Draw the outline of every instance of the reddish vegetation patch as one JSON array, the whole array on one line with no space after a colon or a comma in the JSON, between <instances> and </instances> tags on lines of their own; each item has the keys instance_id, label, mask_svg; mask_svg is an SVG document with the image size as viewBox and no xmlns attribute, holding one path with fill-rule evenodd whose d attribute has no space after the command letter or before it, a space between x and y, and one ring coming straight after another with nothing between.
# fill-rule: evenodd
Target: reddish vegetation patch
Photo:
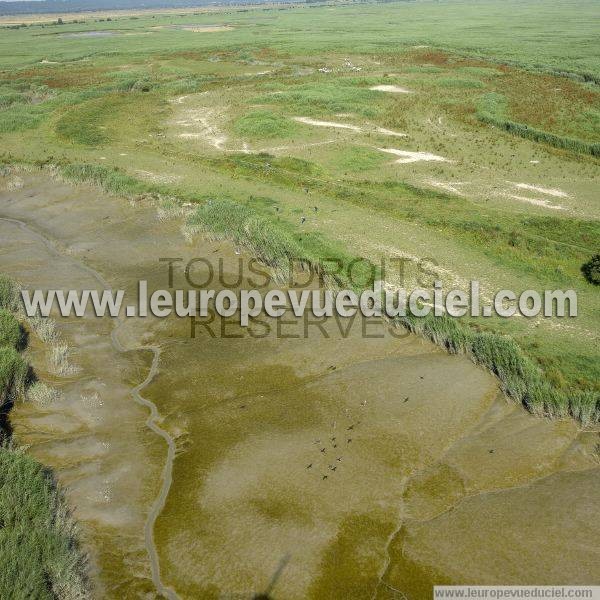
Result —
<instances>
[{"instance_id":1,"label":"reddish vegetation patch","mask_svg":"<svg viewBox=\"0 0 600 600\"><path fill-rule=\"evenodd\" d=\"M411 60L418 64L427 64L450 68L459 67L481 67L490 68L505 72L508 72L509 66L493 64L480 59L463 58L451 55L441 51L427 50L419 50L410 53Z\"/></svg>"},{"instance_id":2,"label":"reddish vegetation patch","mask_svg":"<svg viewBox=\"0 0 600 600\"><path fill-rule=\"evenodd\" d=\"M98 84L104 81L103 75L106 70L97 68L87 68L62 66L59 68L49 68L45 65L38 68L30 68L28 69L2 73L2 78L8 80L25 80L34 81L55 89L62 88L80 88L85 86Z\"/></svg>"},{"instance_id":3,"label":"reddish vegetation patch","mask_svg":"<svg viewBox=\"0 0 600 600\"><path fill-rule=\"evenodd\" d=\"M222 60L235 58L235 53L231 51L195 51L189 50L187 51L181 51L165 54L159 57L161 60L167 60L175 58L182 58L197 61L205 61L212 57L217 57Z\"/></svg>"},{"instance_id":4,"label":"reddish vegetation patch","mask_svg":"<svg viewBox=\"0 0 600 600\"><path fill-rule=\"evenodd\" d=\"M448 65L449 60L449 56L447 54L440 51L424 51L422 52L415 53L414 58L416 62L426 64L432 64L438 66L444 66Z\"/></svg>"},{"instance_id":5,"label":"reddish vegetation patch","mask_svg":"<svg viewBox=\"0 0 600 600\"><path fill-rule=\"evenodd\" d=\"M509 77L504 77L498 84L498 91L506 95L509 101L510 115L513 120L558 133L575 135L579 134L576 123L581 114L597 106L600 101L600 94L593 91L569 79L550 75L537 75L517 70L513 70Z\"/></svg>"}]
</instances>

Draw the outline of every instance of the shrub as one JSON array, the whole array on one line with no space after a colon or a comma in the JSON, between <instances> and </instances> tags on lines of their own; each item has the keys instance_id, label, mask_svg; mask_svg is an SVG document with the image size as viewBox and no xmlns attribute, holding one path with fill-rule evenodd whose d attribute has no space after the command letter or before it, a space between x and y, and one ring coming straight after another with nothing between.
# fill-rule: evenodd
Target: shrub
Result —
<instances>
[{"instance_id":1,"label":"shrub","mask_svg":"<svg viewBox=\"0 0 600 600\"><path fill-rule=\"evenodd\" d=\"M19 291L19 287L13 280L6 276L0 274L0 309L3 309L14 312L18 310L20 296Z\"/></svg>"},{"instance_id":2,"label":"shrub","mask_svg":"<svg viewBox=\"0 0 600 600\"><path fill-rule=\"evenodd\" d=\"M0 346L8 346L14 348L18 346L22 336L20 326L13 314L4 309L0 309Z\"/></svg>"},{"instance_id":3,"label":"shrub","mask_svg":"<svg viewBox=\"0 0 600 600\"><path fill-rule=\"evenodd\" d=\"M2 566L0 570L0 598L68 599L75 598L83 600L90 597L86 574L86 558L79 549L76 529L50 471L22 452L6 447L0 447L0 559Z\"/></svg>"},{"instance_id":4,"label":"shrub","mask_svg":"<svg viewBox=\"0 0 600 600\"><path fill-rule=\"evenodd\" d=\"M586 280L590 283L594 285L600 285L600 254L596 254L590 258L587 262L582 265L581 271Z\"/></svg>"},{"instance_id":5,"label":"shrub","mask_svg":"<svg viewBox=\"0 0 600 600\"><path fill-rule=\"evenodd\" d=\"M22 393L24 389L29 369L27 364L20 355L15 348L5 346L0 348L0 406L13 397Z\"/></svg>"},{"instance_id":6,"label":"shrub","mask_svg":"<svg viewBox=\"0 0 600 600\"><path fill-rule=\"evenodd\" d=\"M38 381L31 385L27 390L27 399L41 406L46 406L58 401L61 397L61 393L57 389L53 388L42 382Z\"/></svg>"}]
</instances>

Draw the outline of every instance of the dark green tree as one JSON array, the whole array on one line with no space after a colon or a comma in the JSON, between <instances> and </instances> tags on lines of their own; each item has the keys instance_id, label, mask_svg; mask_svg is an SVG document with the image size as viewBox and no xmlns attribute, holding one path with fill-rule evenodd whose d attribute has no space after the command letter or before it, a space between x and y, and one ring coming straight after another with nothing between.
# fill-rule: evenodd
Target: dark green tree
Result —
<instances>
[{"instance_id":1,"label":"dark green tree","mask_svg":"<svg viewBox=\"0 0 600 600\"><path fill-rule=\"evenodd\" d=\"M581 268L581 271L585 278L588 282L594 285L600 285L600 254L596 254L590 258L590 260L583 264Z\"/></svg>"}]
</instances>

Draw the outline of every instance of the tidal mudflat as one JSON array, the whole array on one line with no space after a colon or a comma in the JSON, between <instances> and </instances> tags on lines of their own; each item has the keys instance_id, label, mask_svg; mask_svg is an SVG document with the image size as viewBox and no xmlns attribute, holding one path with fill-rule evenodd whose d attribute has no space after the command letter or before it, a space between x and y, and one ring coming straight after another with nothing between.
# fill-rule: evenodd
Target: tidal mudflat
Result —
<instances>
[{"instance_id":1,"label":"tidal mudflat","mask_svg":"<svg viewBox=\"0 0 600 600\"><path fill-rule=\"evenodd\" d=\"M17 439L54 470L65 487L93 559L97 595L113 599L156 595L157 579L152 577L152 558L157 559L159 589L175 598L208 598L235 593L251 595L266 589L274 573L282 566L273 595L282 598L392 598L398 589L411 598L429 598L433 582L544 583L595 583L599 527L596 515L600 487L599 432L570 420L537 419L503 397L494 378L462 356L451 356L414 335L393 337L382 323L369 325L369 333L383 336L364 339L361 325L344 337L333 319L304 339L301 328L290 323L278 338L275 326L263 339L249 337L233 324L227 324L228 338L199 327L191 340L188 321L180 319L98 319L90 315L80 319L57 319L58 329L71 350L72 372L60 377L49 372L47 351L32 338L31 361L39 375L60 390L62 398L49 406L18 405L10 415ZM138 279L147 279L153 288L166 287L166 271L160 257L208 257L234 281L240 252L227 242L186 241L181 233L181 216L158 220L156 207L147 201L129 202L86 186L71 186L34 171L2 178L0 197L2 270L30 288L98 289L103 281L134 296ZM159 352L155 373L139 393L160 412L156 423L177 445L164 507L154 516L169 455L166 440L147 426L149 412L131 394L150 374L156 348ZM185 287L185 279L176 273L174 287ZM149 521L153 523L151 539L145 534Z\"/></svg>"}]
</instances>

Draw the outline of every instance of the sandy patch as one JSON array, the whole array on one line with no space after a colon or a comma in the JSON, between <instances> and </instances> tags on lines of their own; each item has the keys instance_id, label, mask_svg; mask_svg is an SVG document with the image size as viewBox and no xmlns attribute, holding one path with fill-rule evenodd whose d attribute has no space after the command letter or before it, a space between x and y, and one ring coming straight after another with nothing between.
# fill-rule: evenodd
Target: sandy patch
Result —
<instances>
[{"instance_id":1,"label":"sandy patch","mask_svg":"<svg viewBox=\"0 0 600 600\"><path fill-rule=\"evenodd\" d=\"M392 85L382 84L383 85L378 85L368 88L373 91L378 91L392 93L413 93L412 91L402 87L396 85Z\"/></svg>"},{"instance_id":2,"label":"sandy patch","mask_svg":"<svg viewBox=\"0 0 600 600\"><path fill-rule=\"evenodd\" d=\"M569 194L559 189L546 188L544 187L522 183L517 183L513 185L517 188L536 192L555 197L564 198L570 198Z\"/></svg>"},{"instance_id":3,"label":"sandy patch","mask_svg":"<svg viewBox=\"0 0 600 600\"><path fill-rule=\"evenodd\" d=\"M397 164L404 164L422 161L449 162L448 159L441 156L425 152L414 152L401 150L390 148L376 148L381 151L401 157L397 160L393 162Z\"/></svg>"},{"instance_id":4,"label":"sandy patch","mask_svg":"<svg viewBox=\"0 0 600 600\"><path fill-rule=\"evenodd\" d=\"M142 170L135 170L135 173L145 180L157 183L165 184L177 182L182 177L171 175L163 174L159 174L148 171Z\"/></svg>"},{"instance_id":5,"label":"sandy patch","mask_svg":"<svg viewBox=\"0 0 600 600\"><path fill-rule=\"evenodd\" d=\"M272 152L290 150L298 150L313 147L327 145L336 143L340 140L335 139L331 140L325 140L325 141L309 143L297 145L287 145L274 147L270 147L264 148L259 150L259 152Z\"/></svg>"},{"instance_id":6,"label":"sandy patch","mask_svg":"<svg viewBox=\"0 0 600 600\"><path fill-rule=\"evenodd\" d=\"M180 133L178 137L185 139L198 139L203 140L215 148L221 151L225 150L224 145L227 141L227 136L220 130L216 124L220 116L216 110L208 108L186 110L183 114L183 118L176 121L175 123L180 126L194 129L194 131Z\"/></svg>"},{"instance_id":7,"label":"sandy patch","mask_svg":"<svg viewBox=\"0 0 600 600\"><path fill-rule=\"evenodd\" d=\"M345 129L357 132L373 131L386 136L403 137L408 137L408 135L404 133L394 131L380 127L375 127L369 126L364 128L356 125L327 121L316 120L308 117L292 117L296 121L305 124L315 126L341 129ZM341 113L335 116L342 118L355 116L348 113Z\"/></svg>"},{"instance_id":8,"label":"sandy patch","mask_svg":"<svg viewBox=\"0 0 600 600\"><path fill-rule=\"evenodd\" d=\"M306 117L293 117L293 120L305 124L314 126L345 129L356 131L359 132L363 130L360 127L353 125L346 124L334 122L317 120Z\"/></svg>"},{"instance_id":9,"label":"sandy patch","mask_svg":"<svg viewBox=\"0 0 600 600\"><path fill-rule=\"evenodd\" d=\"M460 186L467 185L470 183L468 182L447 182L431 179L427 179L429 180L425 180L425 183L432 186L457 195L465 195L460 188Z\"/></svg>"},{"instance_id":10,"label":"sandy patch","mask_svg":"<svg viewBox=\"0 0 600 600\"><path fill-rule=\"evenodd\" d=\"M184 26L180 28L184 30L198 33L208 33L225 31L229 31L234 29L234 27L227 25L215 25L213 26Z\"/></svg>"},{"instance_id":11,"label":"sandy patch","mask_svg":"<svg viewBox=\"0 0 600 600\"><path fill-rule=\"evenodd\" d=\"M517 200L539 206L555 210L564 210L564 207L557 205L553 205L549 200L543 199L530 198L518 195L508 194L508 197Z\"/></svg>"},{"instance_id":12,"label":"sandy patch","mask_svg":"<svg viewBox=\"0 0 600 600\"><path fill-rule=\"evenodd\" d=\"M402 137L408 137L408 134L400 132L395 132L395 131L380 127L377 127L376 130L378 133L389 136Z\"/></svg>"},{"instance_id":13,"label":"sandy patch","mask_svg":"<svg viewBox=\"0 0 600 600\"><path fill-rule=\"evenodd\" d=\"M181 104L190 96L188 95L182 95L170 101L174 104Z\"/></svg>"}]
</instances>

